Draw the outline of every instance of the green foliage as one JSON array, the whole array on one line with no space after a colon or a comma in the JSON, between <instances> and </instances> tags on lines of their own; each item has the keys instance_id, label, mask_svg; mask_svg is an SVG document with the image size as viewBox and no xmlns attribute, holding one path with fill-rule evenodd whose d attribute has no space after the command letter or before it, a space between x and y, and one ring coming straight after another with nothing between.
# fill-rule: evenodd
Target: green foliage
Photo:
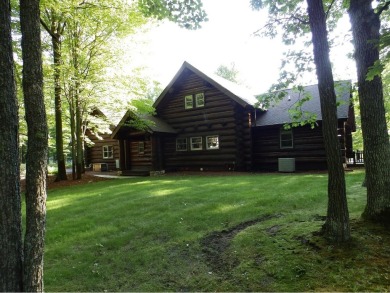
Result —
<instances>
[{"instance_id":1,"label":"green foliage","mask_svg":"<svg viewBox=\"0 0 390 293\"><path fill-rule=\"evenodd\" d=\"M309 111L303 110L303 105L308 101L312 99L311 94L304 91L304 86L299 85L289 89L284 89L275 91L271 91L265 94L257 96L258 102L255 106L262 109L266 109L272 106L276 105L290 93L298 94L298 98L296 102L288 109L289 115L291 119L292 123L286 123L284 126L285 130L294 127L309 125L313 128L317 126L317 115ZM279 88L282 84L278 84L280 85L275 85L275 88Z\"/></svg>"},{"instance_id":2,"label":"green foliage","mask_svg":"<svg viewBox=\"0 0 390 293\"><path fill-rule=\"evenodd\" d=\"M135 99L129 102L129 106L130 112L130 116L131 120L127 121L126 125L136 129L144 131L148 129L149 127L154 126L154 122L150 121L148 118L154 114L155 110L152 105L153 105L153 99Z\"/></svg>"},{"instance_id":3,"label":"green foliage","mask_svg":"<svg viewBox=\"0 0 390 293\"><path fill-rule=\"evenodd\" d=\"M138 3L140 11L147 17L154 17L160 20L167 19L176 23L181 27L188 29L199 29L202 22L207 21L207 15L203 8L203 4L201 0L166 0L168 1L160 0L139 0Z\"/></svg>"},{"instance_id":4,"label":"green foliage","mask_svg":"<svg viewBox=\"0 0 390 293\"><path fill-rule=\"evenodd\" d=\"M384 101L386 112L387 125L389 133L390 135L390 67L389 63L387 63L383 72L382 78L383 82L384 97Z\"/></svg>"},{"instance_id":5,"label":"green foliage","mask_svg":"<svg viewBox=\"0 0 390 293\"><path fill-rule=\"evenodd\" d=\"M76 104L81 109L83 122L87 123L99 133L97 126L101 127L100 133L106 133L109 125L105 121L90 115L93 109L97 107L105 112L111 118L111 123L118 121L118 117L124 114L124 110L132 106L128 104L130 100L140 99L132 103L137 104L136 109L151 107L148 103L149 98L156 95L156 86L135 70L132 76L119 76L111 73L109 67L115 68L117 64L117 56L121 55L120 39L134 32L149 21L148 17L166 18L177 23L181 26L193 29L200 27L200 23L207 20L201 1L126 1L94 0L78 2L71 0L62 1L54 0L41 0L42 22L49 35L45 34L44 48L52 55L51 40L53 36L61 42L61 48L62 64L60 68L62 82L63 100L69 103L62 103L63 107L69 106L69 112L64 108L63 113L69 113L63 121L65 122L64 129L69 129L68 125L73 117ZM47 66L45 71L48 97L53 97L52 69ZM53 105L50 101L49 116L54 117ZM50 118L50 125L54 128L54 119ZM73 99L77 92L77 102ZM47 65L53 62L47 59ZM66 146L69 137L64 140ZM153 110L144 110L149 113ZM141 106L142 102L147 104Z\"/></svg>"},{"instance_id":6,"label":"green foliage","mask_svg":"<svg viewBox=\"0 0 390 293\"><path fill-rule=\"evenodd\" d=\"M367 81L371 81L377 76L381 76L382 73L385 67L380 60L376 60L373 66L369 67L369 71L367 73L366 79Z\"/></svg>"},{"instance_id":7,"label":"green foliage","mask_svg":"<svg viewBox=\"0 0 390 293\"><path fill-rule=\"evenodd\" d=\"M285 52L282 62L278 81L270 87L268 93L259 97L259 106L267 108L271 103L276 103L286 95L285 89L292 87L300 93L300 79L306 74L314 72L315 67L312 50L308 50L311 46L311 34L307 10L307 4L305 0L282 1L260 0L251 0L252 9L268 9L268 19L265 26L256 33L261 36L274 37L281 34L283 42L287 45L295 45L299 43L303 44L305 48L297 49L296 47ZM308 124L312 127L316 127L316 114L301 110L303 105L310 97L304 94L289 112L293 122L289 125L284 126L288 128ZM327 18L327 27L331 31L335 28L339 19L346 11L346 7L344 1L331 1L325 0L323 3Z\"/></svg>"},{"instance_id":8,"label":"green foliage","mask_svg":"<svg viewBox=\"0 0 390 293\"><path fill-rule=\"evenodd\" d=\"M353 91L353 95L352 99L354 107L355 116L356 124L356 132L353 133L353 149L362 151L363 149L363 139L361 125L360 107L358 93L356 89Z\"/></svg>"},{"instance_id":9,"label":"green foliage","mask_svg":"<svg viewBox=\"0 0 390 293\"><path fill-rule=\"evenodd\" d=\"M311 95L300 90L300 94L302 94L302 97L298 99L298 100L289 111L290 116L292 120L291 127L296 127L300 126L309 125L313 128L317 126L317 121L318 119L316 114L309 111L305 111L301 108L305 103L306 102L312 99Z\"/></svg>"},{"instance_id":10,"label":"green foliage","mask_svg":"<svg viewBox=\"0 0 390 293\"><path fill-rule=\"evenodd\" d=\"M235 83L239 83L238 80L239 71L235 68L235 64L233 63L231 63L230 67L229 67L225 65L220 65L217 69L215 73L215 74L228 80Z\"/></svg>"},{"instance_id":11,"label":"green foliage","mask_svg":"<svg viewBox=\"0 0 390 293\"><path fill-rule=\"evenodd\" d=\"M311 30L308 24L308 17L306 9L306 2L297 0L291 1L251 0L251 5L253 9L261 9L268 8L268 20L266 24L259 33L262 36L274 37L280 33L283 37L283 42L290 45L295 43L298 37L302 36Z\"/></svg>"}]
</instances>

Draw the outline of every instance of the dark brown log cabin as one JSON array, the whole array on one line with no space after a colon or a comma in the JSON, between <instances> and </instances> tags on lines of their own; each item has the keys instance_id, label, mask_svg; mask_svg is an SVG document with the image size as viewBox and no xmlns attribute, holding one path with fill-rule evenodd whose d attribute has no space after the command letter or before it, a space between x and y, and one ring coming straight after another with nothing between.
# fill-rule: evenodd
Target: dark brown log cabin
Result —
<instances>
[{"instance_id":1,"label":"dark brown log cabin","mask_svg":"<svg viewBox=\"0 0 390 293\"><path fill-rule=\"evenodd\" d=\"M299 90L286 90L282 99L272 103L268 109L257 114L256 124L253 130L253 163L256 170L261 170L274 171L279 170L280 164L280 159L293 159L296 170L320 170L327 169L323 135L322 134L322 119L319 94L317 85L312 85ZM335 87L338 105L337 113L338 117L338 135L340 143L340 157L344 164L347 159L353 155L352 142L352 133L355 129L354 113L351 101L351 83L348 81L335 82ZM307 125L285 129L284 125L294 122L298 123L309 119L313 121L312 126ZM303 117L291 118L291 113L297 110L302 113ZM299 102L306 98L310 99L302 104ZM298 109L295 108L299 105Z\"/></svg>"},{"instance_id":2,"label":"dark brown log cabin","mask_svg":"<svg viewBox=\"0 0 390 293\"><path fill-rule=\"evenodd\" d=\"M191 170L248 170L252 168L251 148L252 144L251 135L251 126L253 122L255 98L236 85L216 76L207 75L191 65L185 62L173 79L154 103L156 114L153 127L149 127L146 131L139 131L128 126L131 116L128 112L113 133L113 138L119 139L121 151L121 167L124 173L129 174L131 170L166 170L170 171Z\"/></svg>"},{"instance_id":3,"label":"dark brown log cabin","mask_svg":"<svg viewBox=\"0 0 390 293\"><path fill-rule=\"evenodd\" d=\"M107 117L99 109L95 108L90 114L97 123L89 123L89 128L86 129L85 137L89 138L85 140L85 164L90 170L99 171L104 171L119 170L119 145L118 140L111 138L112 130L116 127L113 125L108 125ZM104 130L96 124L103 124L105 128L110 128L108 129Z\"/></svg>"},{"instance_id":4,"label":"dark brown log cabin","mask_svg":"<svg viewBox=\"0 0 390 293\"><path fill-rule=\"evenodd\" d=\"M254 170L281 171L279 164L284 159L293 160L294 170L314 170L327 168L321 126L322 121L317 85L309 86L298 92L288 89L286 97L266 110L255 109L254 105L258 101L248 91L220 77L205 74L185 61L178 72L154 103L156 114L152 116L145 116L141 119L150 123L140 131L131 125L131 121L140 118L129 110L113 132L112 138L119 140L120 156L120 167L124 175L140 171L144 172L164 170L169 171L194 170L236 170L245 171ZM350 82L341 82L336 88L340 105L338 109L339 121L338 129L341 146L340 159L344 160L352 151L352 132L355 126L353 112L350 101L351 86ZM304 95L312 98L299 107L305 112L316 115L315 121L316 127L305 126L295 127L290 130L284 130L284 124L293 122L288 111L301 100Z\"/></svg>"},{"instance_id":5,"label":"dark brown log cabin","mask_svg":"<svg viewBox=\"0 0 390 293\"><path fill-rule=\"evenodd\" d=\"M176 130L162 120L157 117L149 115L144 115L140 117L133 112L128 110L118 125L114 130L111 136L119 141L120 157L120 167L123 175L148 175L150 171L160 171L164 170L164 158L163 147L168 138L176 135ZM137 127L135 127L132 123L135 119L144 121L144 124ZM142 130L138 129L142 126Z\"/></svg>"},{"instance_id":6,"label":"dark brown log cabin","mask_svg":"<svg viewBox=\"0 0 390 293\"><path fill-rule=\"evenodd\" d=\"M85 148L85 159L86 165L90 170L101 171L107 171L118 170L117 161L119 161L119 147L118 140L111 138L111 133L105 133L97 135L92 133L88 129L86 134L94 145L90 145Z\"/></svg>"}]
</instances>

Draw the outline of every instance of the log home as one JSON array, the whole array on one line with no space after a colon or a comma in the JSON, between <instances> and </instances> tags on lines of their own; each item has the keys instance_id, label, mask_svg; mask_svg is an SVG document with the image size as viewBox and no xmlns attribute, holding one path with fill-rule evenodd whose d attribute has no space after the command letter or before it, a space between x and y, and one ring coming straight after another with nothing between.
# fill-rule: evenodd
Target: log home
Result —
<instances>
[{"instance_id":1,"label":"log home","mask_svg":"<svg viewBox=\"0 0 390 293\"><path fill-rule=\"evenodd\" d=\"M285 90L283 98L272 103L267 110L258 113L255 126L253 128L253 164L256 170L280 170L281 164L290 162L295 166L297 170L322 170L327 168L323 135L322 134L322 119L319 94L317 85L311 85L299 90ZM338 106L337 110L338 122L337 130L340 143L340 158L345 164L348 158L353 156L352 136L352 132L356 130L355 125L354 112L351 101L351 85L350 81L340 81L335 83L335 88ZM306 125L287 129L283 126L294 122L298 123L309 120L312 121L312 125ZM300 113L294 120L291 116L295 113Z\"/></svg>"},{"instance_id":2,"label":"log home","mask_svg":"<svg viewBox=\"0 0 390 293\"><path fill-rule=\"evenodd\" d=\"M90 114L90 118L97 121L90 121L89 125L86 129L85 134L86 139L85 155L85 164L90 170L97 171L106 171L119 169L119 149L118 140L111 138L111 134L116 125L111 125L105 114L96 107ZM108 128L109 129L101 130L104 128Z\"/></svg>"},{"instance_id":3,"label":"log home","mask_svg":"<svg viewBox=\"0 0 390 293\"><path fill-rule=\"evenodd\" d=\"M141 132L127 125L131 115L127 113L114 131L112 137L120 140L121 158L121 168L124 174L129 174L133 171L164 170L170 171L191 170L251 170L251 127L253 122L254 104L257 100L251 94L236 85L216 76L210 77L191 65L185 62L173 79L163 91L154 103L156 114L153 118L151 126L145 131Z\"/></svg>"},{"instance_id":4,"label":"log home","mask_svg":"<svg viewBox=\"0 0 390 293\"><path fill-rule=\"evenodd\" d=\"M282 100L270 106L267 110L254 108L257 100L250 92L218 76L207 75L187 62L185 62L154 103L156 115L143 117L148 123L146 128L141 131L131 126L131 121L136 115L129 110L114 130L111 137L119 141L120 156L120 167L124 175L129 174L147 174L151 171L214 170L227 170L248 171L252 170L285 171L320 169L326 168L326 163L321 126L322 120L317 86L310 86L299 92L290 91ZM352 151L352 140L351 133L354 129L353 109L350 102L351 82L342 82L336 89L340 104L338 109L339 121L339 136L341 144L340 159L345 159ZM306 112L316 115L315 127L305 126L295 127L289 130L284 129L283 125L292 122L288 111L307 94L312 97L300 107ZM282 165L288 163L287 169Z\"/></svg>"}]
</instances>

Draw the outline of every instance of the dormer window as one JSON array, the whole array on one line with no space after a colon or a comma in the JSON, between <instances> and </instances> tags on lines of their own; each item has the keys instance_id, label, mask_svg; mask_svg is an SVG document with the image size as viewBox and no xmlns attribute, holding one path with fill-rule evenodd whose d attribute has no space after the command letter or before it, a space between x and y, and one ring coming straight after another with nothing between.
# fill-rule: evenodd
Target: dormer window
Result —
<instances>
[{"instance_id":1,"label":"dormer window","mask_svg":"<svg viewBox=\"0 0 390 293\"><path fill-rule=\"evenodd\" d=\"M187 95L184 97L185 109L190 109L203 107L205 106L205 102L204 93L197 93L194 95Z\"/></svg>"},{"instance_id":2,"label":"dormer window","mask_svg":"<svg viewBox=\"0 0 390 293\"><path fill-rule=\"evenodd\" d=\"M195 96L195 103L196 107L204 107L205 104L204 93L197 93Z\"/></svg>"},{"instance_id":3,"label":"dormer window","mask_svg":"<svg viewBox=\"0 0 390 293\"><path fill-rule=\"evenodd\" d=\"M192 109L193 107L193 97L192 95L188 95L186 96L185 97L185 109Z\"/></svg>"}]
</instances>

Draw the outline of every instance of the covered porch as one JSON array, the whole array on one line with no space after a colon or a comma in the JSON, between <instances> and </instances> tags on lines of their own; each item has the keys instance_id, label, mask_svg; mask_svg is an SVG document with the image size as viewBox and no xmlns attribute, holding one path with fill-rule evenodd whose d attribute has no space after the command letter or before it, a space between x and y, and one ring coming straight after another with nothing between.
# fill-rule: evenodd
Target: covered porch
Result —
<instances>
[{"instance_id":1,"label":"covered porch","mask_svg":"<svg viewBox=\"0 0 390 293\"><path fill-rule=\"evenodd\" d=\"M123 176L148 176L152 173L161 172L165 169L164 162L163 148L165 137L175 135L176 131L170 127L167 123L156 117L147 115L141 117L130 111L128 111L113 132L111 138L119 140L119 166ZM132 123L135 119L139 119L142 123Z\"/></svg>"}]
</instances>

